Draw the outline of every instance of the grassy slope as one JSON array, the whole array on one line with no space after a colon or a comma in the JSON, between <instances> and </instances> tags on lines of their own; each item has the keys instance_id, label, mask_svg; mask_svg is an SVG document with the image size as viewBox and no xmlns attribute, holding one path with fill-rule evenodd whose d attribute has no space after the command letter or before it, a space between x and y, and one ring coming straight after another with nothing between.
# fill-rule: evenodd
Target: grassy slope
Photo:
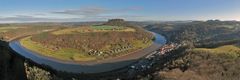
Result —
<instances>
[{"instance_id":1,"label":"grassy slope","mask_svg":"<svg viewBox=\"0 0 240 80\"><path fill-rule=\"evenodd\" d=\"M81 52L75 49L61 49L56 51L49 49L46 48L42 45L38 43L32 41L31 38L32 37L27 37L25 38L20 40L21 45L35 52L45 55L45 56L54 57L58 59L67 60L82 61L96 60L95 59L94 57L90 57L79 53L81 53Z\"/></svg>"},{"instance_id":2,"label":"grassy slope","mask_svg":"<svg viewBox=\"0 0 240 80\"><path fill-rule=\"evenodd\" d=\"M86 52L82 52L76 49L70 48L66 49L68 48L62 49L62 48L58 50L55 51L51 49L49 49L45 47L41 44L38 43L31 40L31 37L27 37L25 38L24 38L20 40L20 44L28 49L29 49L40 54L47 56L52 57L63 60L72 61L86 61L95 60L99 57L95 56L95 57L93 56L83 55L86 54ZM143 43L139 40L136 40L136 41L132 43L136 46L130 50L135 50L142 49L151 45L152 43L153 42L149 42L145 44L141 44ZM129 50L125 51L120 53L123 54L127 55L125 54L127 54ZM117 54L113 54L115 55L111 55L114 56L118 56Z\"/></svg>"},{"instance_id":3,"label":"grassy slope","mask_svg":"<svg viewBox=\"0 0 240 80\"><path fill-rule=\"evenodd\" d=\"M226 54L224 55L231 57L236 58L240 56L240 48L234 45L224 45L226 46L222 46L215 48L211 49L207 48L197 48L192 50L197 51L206 51L210 53L212 53L216 55Z\"/></svg>"},{"instance_id":4,"label":"grassy slope","mask_svg":"<svg viewBox=\"0 0 240 80\"><path fill-rule=\"evenodd\" d=\"M31 40L31 37L28 37L21 40L20 41L21 45L22 45L27 48L38 53L51 57L55 57L55 58L64 60L79 61L87 61L92 60L103 59L107 57L105 56L92 56L86 54L89 52L84 52L80 50L73 48L66 48L68 49L61 48L57 50L53 50L50 48L46 48L46 46L52 46L50 45L43 45L39 43L35 42ZM52 32L52 34L60 35L61 34L73 34L90 31L92 30L99 31L109 31L114 28L117 28L114 26L92 26L90 27L83 27L69 28ZM119 54L113 54L110 56L106 56L109 57L120 56L123 54L125 55L130 52L133 51L145 48L151 45L152 43L152 41L150 41L146 43L143 44L142 40L136 40L131 42L134 46L134 47L128 50L123 51L118 53ZM122 28L122 31L135 31L135 29L126 27L117 27L120 31ZM107 50L108 48L103 47L103 51L105 49ZM52 47L54 47L53 45ZM120 53L121 55L119 55Z\"/></svg>"}]
</instances>

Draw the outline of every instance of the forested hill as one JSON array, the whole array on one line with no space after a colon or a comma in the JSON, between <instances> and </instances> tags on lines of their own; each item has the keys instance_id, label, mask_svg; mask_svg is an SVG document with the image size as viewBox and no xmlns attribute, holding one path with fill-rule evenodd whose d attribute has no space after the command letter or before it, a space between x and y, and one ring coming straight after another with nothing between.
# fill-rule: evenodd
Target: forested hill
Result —
<instances>
[{"instance_id":1,"label":"forested hill","mask_svg":"<svg viewBox=\"0 0 240 80\"><path fill-rule=\"evenodd\" d=\"M175 80L238 80L240 72L239 70L240 54L240 46L239 48L240 40L240 22L234 21L226 21L212 20L207 21L195 21L183 23L173 23L175 22L167 23L160 23L146 26L144 28L164 35L170 42L185 43L189 45L189 50L184 53L185 55L175 60L173 60L161 71L156 71L154 75L154 80L170 80L168 79ZM180 53L175 53L178 54Z\"/></svg>"},{"instance_id":2,"label":"forested hill","mask_svg":"<svg viewBox=\"0 0 240 80\"><path fill-rule=\"evenodd\" d=\"M150 30L160 33L166 36L170 41L177 42L193 42L195 45L206 44L206 41L209 45L211 43L215 43L227 41L232 41L239 40L240 38L240 22L232 21L222 21L214 20L211 20L207 21L196 21L185 23L164 23L149 25L143 28Z\"/></svg>"}]
</instances>

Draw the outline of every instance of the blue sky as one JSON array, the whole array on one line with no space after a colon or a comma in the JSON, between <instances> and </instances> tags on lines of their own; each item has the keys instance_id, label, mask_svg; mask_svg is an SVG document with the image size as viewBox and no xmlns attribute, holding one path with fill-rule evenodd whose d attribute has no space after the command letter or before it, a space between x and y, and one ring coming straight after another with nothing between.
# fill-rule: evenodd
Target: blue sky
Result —
<instances>
[{"instance_id":1,"label":"blue sky","mask_svg":"<svg viewBox=\"0 0 240 80\"><path fill-rule=\"evenodd\" d=\"M163 21L186 20L206 20L210 19L233 20L240 20L240 0L0 0L0 22L4 23L5 22L55 22L88 21L104 21L108 19L115 18L122 18L127 20L136 21L147 21L151 20L158 21Z\"/></svg>"}]
</instances>

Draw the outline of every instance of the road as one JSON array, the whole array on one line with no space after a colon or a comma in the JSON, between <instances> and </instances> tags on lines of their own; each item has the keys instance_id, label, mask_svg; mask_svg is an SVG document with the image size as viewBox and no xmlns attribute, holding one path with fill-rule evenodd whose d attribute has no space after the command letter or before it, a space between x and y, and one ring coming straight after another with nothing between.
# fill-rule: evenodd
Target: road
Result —
<instances>
[{"instance_id":1,"label":"road","mask_svg":"<svg viewBox=\"0 0 240 80\"><path fill-rule=\"evenodd\" d=\"M49 57L41 55L25 48L22 46L20 44L18 40L11 41L9 44L10 48L14 51L17 53L15 54L21 55L21 56L30 60L38 64L43 64L49 66L54 69L59 71L63 71L75 73L97 73L110 71L124 67L129 65L135 62L139 59L156 50L166 43L166 39L161 35L156 33L152 33L154 34L156 38L153 44L150 46L144 49L140 50L137 51L124 56L111 58L97 61L78 62L70 61L64 61Z\"/></svg>"}]
</instances>

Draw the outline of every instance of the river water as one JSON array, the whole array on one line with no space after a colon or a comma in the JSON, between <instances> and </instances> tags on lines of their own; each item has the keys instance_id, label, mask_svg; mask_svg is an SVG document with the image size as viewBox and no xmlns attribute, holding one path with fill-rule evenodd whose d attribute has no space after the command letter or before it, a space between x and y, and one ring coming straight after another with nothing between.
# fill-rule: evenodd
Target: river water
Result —
<instances>
[{"instance_id":1,"label":"river water","mask_svg":"<svg viewBox=\"0 0 240 80\"><path fill-rule=\"evenodd\" d=\"M10 48L16 52L16 54L18 54L25 58L29 59L35 63L42 65L46 65L49 67L58 71L62 71L74 73L97 73L110 71L122 68L132 64L137 61L138 61L138 59L145 56L153 51L157 50L159 48L163 45L166 44L166 40L162 35L152 32L155 36L155 40L153 44L149 47L130 54L125 56L114 58L98 61L82 62L64 61L63 61L49 57L39 54L27 49L22 46L21 45L18 40L11 41L9 44Z\"/></svg>"}]
</instances>

